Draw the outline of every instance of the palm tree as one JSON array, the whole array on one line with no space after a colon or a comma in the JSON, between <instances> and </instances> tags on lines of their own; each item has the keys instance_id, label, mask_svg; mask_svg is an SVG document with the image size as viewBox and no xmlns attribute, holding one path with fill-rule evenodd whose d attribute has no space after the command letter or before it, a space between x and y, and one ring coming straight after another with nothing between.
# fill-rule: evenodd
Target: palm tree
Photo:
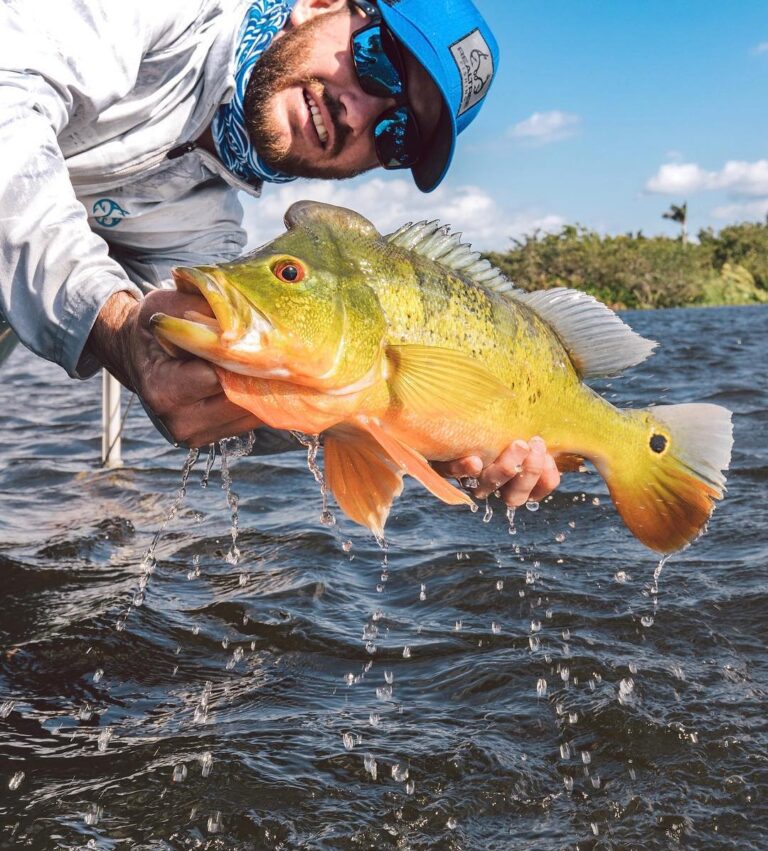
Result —
<instances>
[{"instance_id":1,"label":"palm tree","mask_svg":"<svg viewBox=\"0 0 768 851\"><path fill-rule=\"evenodd\" d=\"M672 204L667 212L663 213L662 217L671 220L680 224L681 228L681 241L683 245L687 245L687 201L680 206Z\"/></svg>"}]
</instances>

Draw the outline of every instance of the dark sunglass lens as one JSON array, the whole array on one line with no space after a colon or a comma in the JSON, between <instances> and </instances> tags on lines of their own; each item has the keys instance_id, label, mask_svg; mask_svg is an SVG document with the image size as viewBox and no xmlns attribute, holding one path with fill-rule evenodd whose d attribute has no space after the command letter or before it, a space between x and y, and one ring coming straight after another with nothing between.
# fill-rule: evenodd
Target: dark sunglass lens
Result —
<instances>
[{"instance_id":1,"label":"dark sunglass lens","mask_svg":"<svg viewBox=\"0 0 768 851\"><path fill-rule=\"evenodd\" d=\"M374 25L355 32L352 37L352 48L354 63L361 87L366 93L379 97L390 97L399 95L403 92L402 75L385 51L382 42L382 30L380 26Z\"/></svg>"},{"instance_id":2,"label":"dark sunglass lens","mask_svg":"<svg viewBox=\"0 0 768 851\"><path fill-rule=\"evenodd\" d=\"M393 169L410 167L416 163L420 154L420 140L418 127L408 107L403 106L388 111L380 120L374 129L375 145L378 159L384 168Z\"/></svg>"}]
</instances>

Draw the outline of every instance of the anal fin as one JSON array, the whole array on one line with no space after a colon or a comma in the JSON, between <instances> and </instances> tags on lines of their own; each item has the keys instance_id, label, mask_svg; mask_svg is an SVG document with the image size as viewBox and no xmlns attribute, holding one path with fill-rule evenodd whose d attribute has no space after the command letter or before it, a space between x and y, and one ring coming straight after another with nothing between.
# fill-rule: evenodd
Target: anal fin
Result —
<instances>
[{"instance_id":1,"label":"anal fin","mask_svg":"<svg viewBox=\"0 0 768 851\"><path fill-rule=\"evenodd\" d=\"M326 482L341 510L355 522L366 527L375 535L383 537L385 524L393 501L403 490L403 471L369 434L358 429L334 430L326 433L324 439L324 469Z\"/></svg>"}]
</instances>

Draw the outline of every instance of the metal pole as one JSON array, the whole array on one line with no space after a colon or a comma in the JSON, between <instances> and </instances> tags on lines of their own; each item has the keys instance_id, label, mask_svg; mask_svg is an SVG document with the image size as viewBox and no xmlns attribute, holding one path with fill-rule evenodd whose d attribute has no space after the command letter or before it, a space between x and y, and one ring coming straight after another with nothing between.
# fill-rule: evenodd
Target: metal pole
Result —
<instances>
[{"instance_id":1,"label":"metal pole","mask_svg":"<svg viewBox=\"0 0 768 851\"><path fill-rule=\"evenodd\" d=\"M106 370L102 370L102 438L101 461L103 467L113 468L122 466L121 449L121 384Z\"/></svg>"}]
</instances>

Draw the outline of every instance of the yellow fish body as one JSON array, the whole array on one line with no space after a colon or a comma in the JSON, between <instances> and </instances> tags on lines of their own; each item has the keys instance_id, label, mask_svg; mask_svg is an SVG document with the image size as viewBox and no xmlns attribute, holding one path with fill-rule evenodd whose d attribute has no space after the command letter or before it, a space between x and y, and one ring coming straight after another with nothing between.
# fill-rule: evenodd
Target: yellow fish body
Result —
<instances>
[{"instance_id":1,"label":"yellow fish body","mask_svg":"<svg viewBox=\"0 0 768 851\"><path fill-rule=\"evenodd\" d=\"M157 314L152 321L159 340L216 363L226 396L274 428L324 434L324 474L336 500L349 517L380 535L406 472L445 502L471 504L471 498L435 473L427 462L477 454L490 464L513 439L541 435L561 469L576 469L584 458L593 463L606 481L616 507L634 536L660 553L679 549L700 534L723 491L732 442L730 412L713 404L693 404L619 410L592 391L581 379L615 374L646 359L656 344L637 335L603 304L581 292L561 288L525 294L445 228L425 221L383 237L367 219L351 211L313 202L297 202L286 213L287 232L241 260L215 267L174 269L177 288L202 293L214 315L187 314L183 319Z\"/></svg>"}]
</instances>

